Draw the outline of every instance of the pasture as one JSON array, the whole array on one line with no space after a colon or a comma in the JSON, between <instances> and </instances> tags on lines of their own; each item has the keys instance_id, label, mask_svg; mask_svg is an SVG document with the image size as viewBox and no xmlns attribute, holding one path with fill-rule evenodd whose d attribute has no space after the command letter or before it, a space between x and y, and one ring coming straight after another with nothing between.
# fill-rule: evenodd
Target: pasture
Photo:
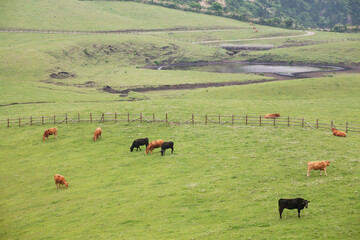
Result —
<instances>
[{"instance_id":1,"label":"pasture","mask_svg":"<svg viewBox=\"0 0 360 240\"><path fill-rule=\"evenodd\" d=\"M360 239L359 191L360 161L360 133L348 133L346 138L334 137L331 131L288 127L201 124L129 123L97 123L63 124L21 127L0 125L0 178L2 185L0 192L0 239L288 239ZM303 118L313 123L317 117L322 122L343 125L348 122L360 125L360 108L359 41L348 40L359 38L359 34L347 34L316 32L311 36L292 38L286 36L303 35L303 31L279 29L261 26L257 35L250 28L248 23L223 18L173 10L134 2L5 0L0 5L0 29L14 28L87 31L143 29L161 29L161 31L136 34L44 34L0 32L0 119L37 116L88 114L98 115L109 112L126 113L142 113L147 116L169 113L169 122L183 122L189 120L192 114L250 115L255 116L278 112L283 116ZM355 67L352 72L330 72L316 77L274 82L265 82L274 77L261 74L229 74L186 71L160 71L141 68L182 62L223 61L240 60L338 64ZM126 95L106 93L103 89L107 87L119 91L133 88L194 83L237 82L265 79L261 84L165 91L130 92ZM233 55L223 49L194 44L195 41L244 39L239 43L248 43L272 44L278 47L269 51L253 52L247 51ZM163 157L156 148L152 155L146 155L145 150L130 152L132 140L148 137L150 141L161 139L174 142L174 154L169 149ZM277 199L301 197L310 201L309 208L302 211L300 220L295 210L283 210L283 220L279 219ZM307 161L331 160L331 165L327 169L328 176L319 176L318 171L312 171L307 179ZM70 189L56 189L54 177L57 173L65 176ZM50 136L48 141L42 142L44 129L58 127L58 139ZM101 139L94 142L92 137L97 126L103 130ZM332 39L342 40L334 44L317 42ZM66 78L57 77L60 72L66 72ZM279 39L260 39L269 37L284 37Z\"/></svg>"},{"instance_id":2,"label":"pasture","mask_svg":"<svg viewBox=\"0 0 360 240\"><path fill-rule=\"evenodd\" d=\"M2 152L0 173L3 184L1 192L1 239L44 239L51 238L132 239L269 239L308 238L353 239L359 236L358 224L359 216L358 192L359 166L358 134L349 135L346 139L332 136L331 131L317 131L309 129L215 125L175 125L138 123L126 124L84 124L58 125L58 139L51 137L44 143L41 138L44 127L7 128L0 131ZM129 148L133 139L149 136L149 140L162 139L175 142L173 155L169 151L161 158L159 149L155 149L152 155L146 155L144 150L131 152ZM277 199L290 197L302 197L311 201L309 208L302 211L302 217L298 220L296 210L284 210L283 219L278 218ZM306 179L307 162L314 160L331 160L327 177L313 170ZM56 172L64 175L69 183L69 189L56 189L53 176ZM99 126L103 129L102 138L94 143L92 137L94 129Z\"/></svg>"}]
</instances>

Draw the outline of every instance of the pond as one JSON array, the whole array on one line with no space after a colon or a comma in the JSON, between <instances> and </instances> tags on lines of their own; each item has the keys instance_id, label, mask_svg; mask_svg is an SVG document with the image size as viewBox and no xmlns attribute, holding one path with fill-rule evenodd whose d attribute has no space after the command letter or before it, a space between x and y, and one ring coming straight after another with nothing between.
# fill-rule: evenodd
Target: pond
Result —
<instances>
[{"instance_id":1,"label":"pond","mask_svg":"<svg viewBox=\"0 0 360 240\"><path fill-rule=\"evenodd\" d=\"M293 76L298 73L329 71L340 70L340 67L326 66L300 66L278 65L262 64L240 63L224 63L208 64L200 63L202 64L186 65L161 66L157 70L178 70L201 71L207 72L226 73L273 73L281 75L289 76Z\"/></svg>"}]
</instances>

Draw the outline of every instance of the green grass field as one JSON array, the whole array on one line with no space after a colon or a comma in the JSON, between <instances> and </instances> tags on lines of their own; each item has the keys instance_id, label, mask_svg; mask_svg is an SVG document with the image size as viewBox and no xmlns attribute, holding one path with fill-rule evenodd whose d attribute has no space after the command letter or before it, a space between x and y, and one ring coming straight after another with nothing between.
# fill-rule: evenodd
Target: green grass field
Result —
<instances>
[{"instance_id":1,"label":"green grass field","mask_svg":"<svg viewBox=\"0 0 360 240\"><path fill-rule=\"evenodd\" d=\"M289 128L201 125L189 125L171 126L163 124L83 124L58 126L58 139L51 138L43 144L41 137L44 127L10 128L1 130L2 146L1 174L3 183L2 196L1 239L39 239L56 238L127 239L269 239L308 238L353 239L359 236L358 224L359 216L358 194L359 168L358 151L359 134L350 134L347 139L333 137L329 131ZM144 151L129 152L132 140L139 137L148 137L152 140L157 139L171 140L175 142L175 153L168 151L162 158L158 150L147 156ZM291 197L302 197L311 201L309 208L302 211L302 218L298 220L296 211L285 210L283 220L278 219L277 199ZM319 172L311 172L310 177L306 178L306 162L315 160L331 160L331 166L327 168L328 176L319 176ZM53 180L55 172L65 175L69 184L69 189L57 190ZM93 130L99 126L103 129L103 138L94 143L92 139Z\"/></svg>"},{"instance_id":2,"label":"green grass field","mask_svg":"<svg viewBox=\"0 0 360 240\"><path fill-rule=\"evenodd\" d=\"M2 185L0 192L0 239L286 239L360 239L359 191L360 161L360 133L349 132L347 138L339 138L332 135L330 130L295 127L201 124L129 123L90 123L52 124L6 128L5 124L0 124L0 178ZM151 32L144 34L73 35L63 34L0 33L0 120L20 117L62 115L114 113L142 113L146 116L168 114L170 122L183 122L189 120L192 114L250 115L255 116L278 112L282 115L330 124L332 120L339 126L348 122L360 125L360 73L330 72L322 77L237 86L173 91L131 92L125 97L103 92L104 85L119 90L135 87L194 83L227 82L267 79L263 74L228 74L182 71L159 71L141 68L147 65L157 66L172 63L205 61L248 60L359 65L360 42L347 40L359 38L360 34L346 34L317 32L310 37L286 38L304 32L258 26L259 32L255 34L246 23L213 16L201 15L132 2L74 1L7 1L0 2L0 28L13 28L67 30L184 29L218 29L222 31L162 32ZM194 44L194 41L247 39L282 35L281 39L255 39L249 43L271 44L278 46L291 44L295 46L258 52L243 52L231 57L225 50ZM150 156L143 151L129 152L132 141L143 137L175 142L175 152L161 157L158 149ZM309 208L302 211L300 220L295 210L284 210L283 219L279 219L277 199L302 197L310 201ZM331 160L331 165L327 168L328 176L321 176L315 171L306 179L307 161ZM69 189L56 189L53 177L56 173L64 175L69 183ZM58 127L58 139L51 137L44 143L41 138L44 130L51 127ZM322 41L341 38L344 41L296 46L300 42ZM94 143L91 136L99 125L103 130L102 139ZM64 71L74 76L57 80L49 75ZM86 82L93 82L92 86L86 86Z\"/></svg>"}]
</instances>

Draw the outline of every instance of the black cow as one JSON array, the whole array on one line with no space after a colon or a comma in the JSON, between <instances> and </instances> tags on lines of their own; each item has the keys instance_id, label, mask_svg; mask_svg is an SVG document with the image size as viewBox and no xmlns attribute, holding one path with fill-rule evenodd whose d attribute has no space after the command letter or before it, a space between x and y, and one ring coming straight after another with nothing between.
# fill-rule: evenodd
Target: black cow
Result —
<instances>
[{"instance_id":1,"label":"black cow","mask_svg":"<svg viewBox=\"0 0 360 240\"><path fill-rule=\"evenodd\" d=\"M174 142L170 141L171 142L164 142L161 146L161 155L164 155L165 154L165 150L169 148L173 149L172 150L171 152L172 154L174 150L173 145L174 147Z\"/></svg>"},{"instance_id":2,"label":"black cow","mask_svg":"<svg viewBox=\"0 0 360 240\"><path fill-rule=\"evenodd\" d=\"M141 150L140 146L143 145L147 146L146 147L146 149L149 143L148 138L141 138L143 139L138 139L133 141L131 148L130 146L130 151L132 152L134 148L137 148L138 151L140 149Z\"/></svg>"},{"instance_id":3,"label":"black cow","mask_svg":"<svg viewBox=\"0 0 360 240\"><path fill-rule=\"evenodd\" d=\"M304 209L304 207L308 208L308 203L311 201L308 201L302 198L297 198L293 199L279 199L278 203L279 207L280 219L282 219L282 213L285 208L290 209L298 209L298 216L300 219L300 210Z\"/></svg>"}]
</instances>

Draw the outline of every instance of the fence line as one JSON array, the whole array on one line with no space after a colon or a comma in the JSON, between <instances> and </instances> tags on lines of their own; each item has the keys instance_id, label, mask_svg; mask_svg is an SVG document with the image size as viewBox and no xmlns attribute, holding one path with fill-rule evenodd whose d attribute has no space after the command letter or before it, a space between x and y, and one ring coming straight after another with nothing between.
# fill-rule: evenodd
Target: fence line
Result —
<instances>
[{"instance_id":1,"label":"fence line","mask_svg":"<svg viewBox=\"0 0 360 240\"><path fill-rule=\"evenodd\" d=\"M70 116L67 114L64 115L38 116L11 118L0 120L0 127L10 127L17 126L21 127L26 126L52 124L58 124L56 125L71 123L75 124L83 122L97 123L112 122L125 122L130 123L134 122L147 123L156 123L160 122L165 123L192 124L228 124L253 125L264 126L268 125L277 126L294 126L303 128L322 129L330 129L335 127L339 130L347 132L360 132L360 125L346 122L346 125L336 125L333 120L329 123L320 123L318 117L315 122L306 121L302 118L279 117L277 118L264 118L263 116L237 115L205 114L204 115L192 114L190 119L183 121L169 121L168 113L157 115L154 113L150 116L146 116L141 113L137 114L129 113L118 113L103 113L99 115L95 115L92 113L80 115L80 113Z\"/></svg>"}]
</instances>

